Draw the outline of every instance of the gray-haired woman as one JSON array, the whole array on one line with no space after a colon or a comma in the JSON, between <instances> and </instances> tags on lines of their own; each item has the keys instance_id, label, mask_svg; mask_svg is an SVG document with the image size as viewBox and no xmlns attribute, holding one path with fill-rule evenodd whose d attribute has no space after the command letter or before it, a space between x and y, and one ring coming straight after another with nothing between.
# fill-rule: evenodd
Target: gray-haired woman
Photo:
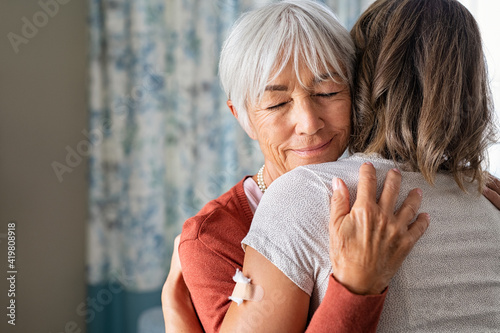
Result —
<instances>
[{"instance_id":1,"label":"gray-haired woman","mask_svg":"<svg viewBox=\"0 0 500 333\"><path fill-rule=\"evenodd\" d=\"M228 106L250 137L258 141L264 156L265 164L256 176L245 178L230 191L208 204L194 217L185 222L179 249L181 261L174 254L172 267L162 295L167 331L201 330L191 302L191 297L204 330L208 332L217 332L230 303L229 299L234 287L232 277L237 269L242 268L244 252L239 245L249 228L255 210L266 187L283 174L299 166L337 160L345 150L350 133L351 93L353 86L354 49L347 31L341 26L328 8L314 1L282 1L245 14L238 21L224 45L220 65L221 80L228 97ZM373 270L356 277L358 282L351 283L348 288L333 279L329 295L310 323L309 330L327 327L333 322L338 332L375 331L386 293L372 295L363 287L367 284L377 284L386 279L387 272L396 272L407 253L393 246L390 251L378 253L374 261L380 264L383 274L373 274ZM380 209L375 199L357 203L364 212L364 223L374 223L381 218L390 218L401 223L409 223L413 218L422 198L413 190L405 202L407 214L395 215L393 211L382 217L373 213ZM391 172L386 179L386 196L395 200L400 179ZM420 216L421 232L425 231L426 217ZM371 254L362 250L358 258ZM399 260L389 260L397 253ZM344 271L338 274L348 274L349 266ZM181 262L184 275L180 272Z\"/></svg>"},{"instance_id":2,"label":"gray-haired woman","mask_svg":"<svg viewBox=\"0 0 500 333\"><path fill-rule=\"evenodd\" d=\"M254 324L252 332L303 332L310 314L326 299L332 275L351 290L377 293L390 286L377 332L498 332L500 328L500 211L480 195L485 179L483 160L487 147L495 138L492 107L479 29L472 15L457 0L378 0L373 3L356 23L351 33L357 48L357 69L353 113L353 134L350 149L355 155L337 162L304 166L287 173L275 181L260 204L250 229L242 243L247 245L243 273L266 292L281 293L283 299L293 300L274 307L265 321ZM396 167L388 174L402 179L401 190L407 191L418 186L423 192L422 210L432 213L432 225L416 244L424 226L418 220L410 225L382 219L372 224L358 223L356 216L366 212L358 210L357 203L350 208L348 197L357 193L357 200L372 200L380 195L379 204L383 210L391 212L400 204L380 192L384 173ZM260 302L245 302L240 306L231 305L221 331L233 332L272 299L267 293ZM411 250L397 274L380 268L381 261L377 251L386 251L386 245ZM365 289L357 289L367 269L386 277L385 283L364 284ZM368 179L368 184L358 184L358 167L360 171L359 179ZM388 238L396 241L384 243Z\"/></svg>"}]
</instances>

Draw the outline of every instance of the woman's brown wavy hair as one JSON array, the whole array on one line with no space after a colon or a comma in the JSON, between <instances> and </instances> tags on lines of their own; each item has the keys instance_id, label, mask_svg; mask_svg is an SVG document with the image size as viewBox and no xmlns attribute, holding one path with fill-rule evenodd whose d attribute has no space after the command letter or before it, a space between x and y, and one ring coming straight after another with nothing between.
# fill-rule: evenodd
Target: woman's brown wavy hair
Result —
<instances>
[{"instance_id":1,"label":"woman's brown wavy hair","mask_svg":"<svg viewBox=\"0 0 500 333\"><path fill-rule=\"evenodd\" d=\"M436 172L444 172L452 174L460 188L464 190L464 183L478 180L480 190L485 181L482 166L488 145L494 141L493 110L480 34L476 21L466 8L455 0L381 0L374 2L363 14L352 29L351 34L357 49L356 77L352 118L353 128L350 145L350 152L379 153L384 157L402 163L407 171L419 171L429 183L433 184Z\"/></svg>"}]
</instances>

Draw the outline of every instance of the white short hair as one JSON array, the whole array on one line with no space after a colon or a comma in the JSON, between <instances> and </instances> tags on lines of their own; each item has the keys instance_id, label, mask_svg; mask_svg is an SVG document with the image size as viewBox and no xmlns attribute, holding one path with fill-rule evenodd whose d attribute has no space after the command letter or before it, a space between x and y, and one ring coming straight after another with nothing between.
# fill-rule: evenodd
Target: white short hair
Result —
<instances>
[{"instance_id":1,"label":"white short hair","mask_svg":"<svg viewBox=\"0 0 500 333\"><path fill-rule=\"evenodd\" d=\"M348 32L340 23L331 10L323 4L309 0L285 0L264 6L258 9L245 13L237 20L223 46L219 64L219 72L222 85L227 96L232 102L238 113L238 120L244 129L248 130L248 119L247 106L258 104L267 84L278 76L290 61L293 61L293 67L300 84L304 84L299 78L299 66L304 65L318 78L323 74L333 72L339 75L331 78L338 82L339 78L352 87L355 48Z\"/></svg>"}]
</instances>

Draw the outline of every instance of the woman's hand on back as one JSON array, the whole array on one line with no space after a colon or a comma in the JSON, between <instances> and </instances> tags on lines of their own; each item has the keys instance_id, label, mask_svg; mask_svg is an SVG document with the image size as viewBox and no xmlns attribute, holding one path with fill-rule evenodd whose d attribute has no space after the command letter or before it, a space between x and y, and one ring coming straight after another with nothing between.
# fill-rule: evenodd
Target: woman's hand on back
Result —
<instances>
[{"instance_id":1,"label":"woman's hand on back","mask_svg":"<svg viewBox=\"0 0 500 333\"><path fill-rule=\"evenodd\" d=\"M401 184L401 173L396 169L390 170L386 177L383 190L379 200L376 200L376 170L370 163L365 163L360 167L357 197L352 209L349 208L349 192L343 181L339 179L333 179L333 195L331 199L330 226L330 257L334 277L350 291L357 294L379 294L386 288L415 244L425 232L429 224L429 214L419 214L415 222L411 223L417 214L422 198L422 193L420 189L411 190L407 197L397 212L394 211Z\"/></svg>"},{"instance_id":2,"label":"woman's hand on back","mask_svg":"<svg viewBox=\"0 0 500 333\"><path fill-rule=\"evenodd\" d=\"M488 179L488 183L486 184L486 188L484 189L483 194L496 208L500 210L500 180L491 175L489 175Z\"/></svg>"}]
</instances>

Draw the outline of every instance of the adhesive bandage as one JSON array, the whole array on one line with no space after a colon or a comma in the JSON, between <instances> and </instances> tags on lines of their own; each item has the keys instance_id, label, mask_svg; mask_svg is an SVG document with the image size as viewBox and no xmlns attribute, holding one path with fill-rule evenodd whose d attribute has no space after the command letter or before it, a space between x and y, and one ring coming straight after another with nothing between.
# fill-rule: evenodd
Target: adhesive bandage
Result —
<instances>
[{"instance_id":1,"label":"adhesive bandage","mask_svg":"<svg viewBox=\"0 0 500 333\"><path fill-rule=\"evenodd\" d=\"M235 302L239 305L245 300L250 301L261 301L264 295L264 291L262 287L255 285L250 284L251 279L244 276L242 272L238 268L232 280L236 282L235 287L231 296L229 296L229 299Z\"/></svg>"}]
</instances>

